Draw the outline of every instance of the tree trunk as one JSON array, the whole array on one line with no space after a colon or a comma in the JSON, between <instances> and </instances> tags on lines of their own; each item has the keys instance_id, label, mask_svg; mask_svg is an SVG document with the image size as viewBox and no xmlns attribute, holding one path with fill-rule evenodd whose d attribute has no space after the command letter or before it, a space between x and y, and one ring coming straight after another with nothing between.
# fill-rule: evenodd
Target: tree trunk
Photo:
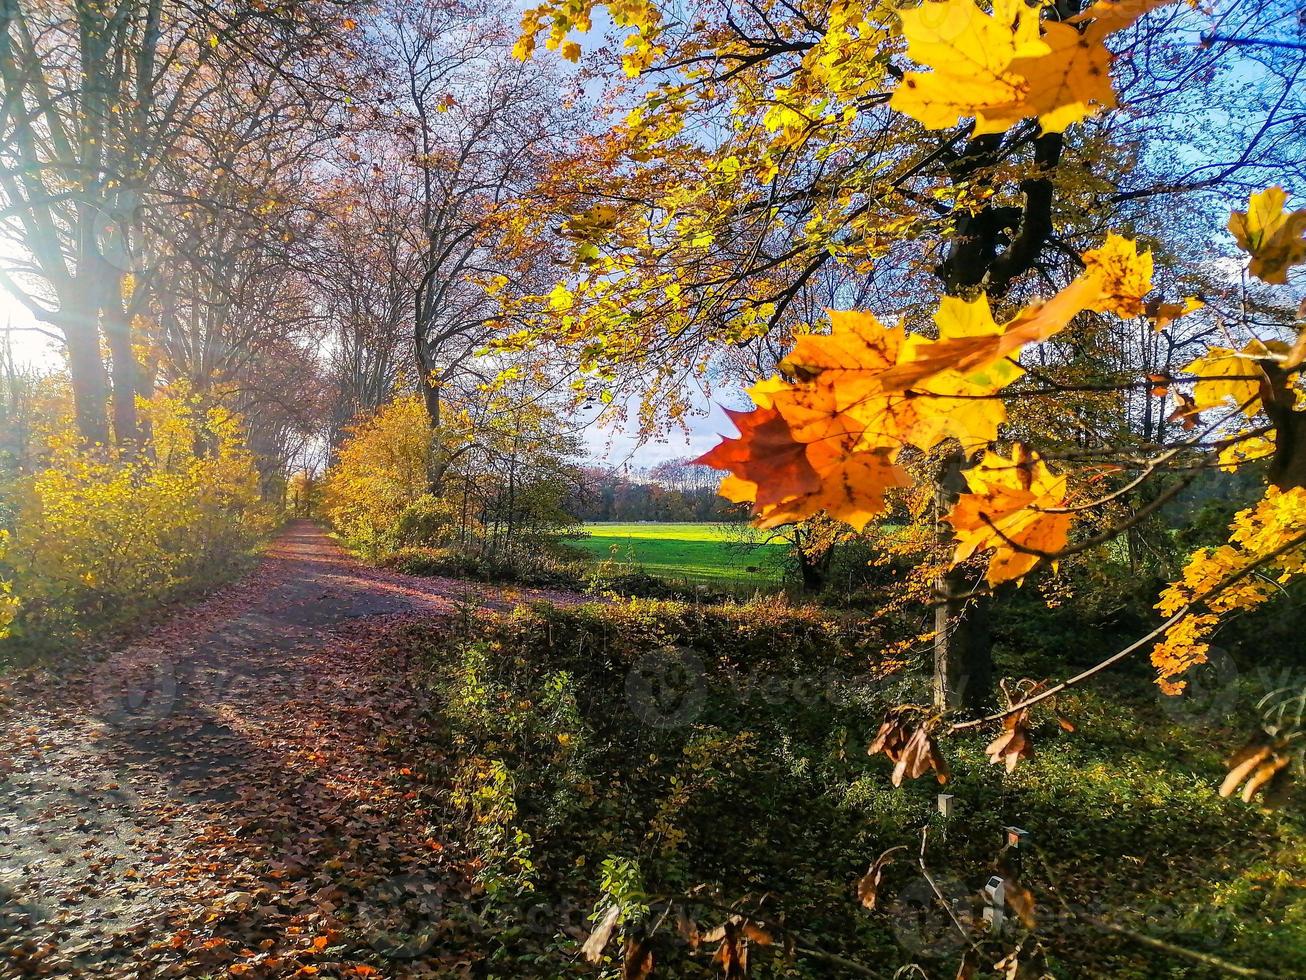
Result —
<instances>
[{"instance_id":1,"label":"tree trunk","mask_svg":"<svg viewBox=\"0 0 1306 980\"><path fill-rule=\"evenodd\" d=\"M1276 448L1268 473L1270 482L1282 490L1306 486L1306 415L1296 410L1296 398L1288 374L1273 362L1261 362L1270 383L1261 387L1264 410L1276 427Z\"/></svg>"},{"instance_id":2,"label":"tree trunk","mask_svg":"<svg viewBox=\"0 0 1306 980\"><path fill-rule=\"evenodd\" d=\"M940 575L935 581L935 618L933 696L935 706L942 710L962 708L978 712L987 706L993 684L993 668L987 597L968 596L974 589L962 569L952 568ZM964 454L958 448L945 461L937 480L935 500L940 546L951 549L952 529L941 520L965 488L962 470L966 462Z\"/></svg>"},{"instance_id":3,"label":"tree trunk","mask_svg":"<svg viewBox=\"0 0 1306 980\"><path fill-rule=\"evenodd\" d=\"M949 295L968 295L984 287L992 300L1003 295L1015 280L1032 267L1052 231L1053 186L1051 179L1062 152L1061 134L1047 134L1034 140L1033 153L1037 171L1021 182L1023 206L990 205L973 214L961 216L947 255L936 271ZM973 590L962 574L954 569L936 580L936 616L934 650L934 701L939 708L984 708L992 692L993 669L986 597L961 598ZM973 138L949 164L950 176L956 185L983 179L984 170L996 163L1005 137L995 134ZM936 509L939 520L939 544L948 549L952 542L951 529L940 520L966 488L961 472L967 461L959 448L945 460L936 484ZM1077 9L1081 5L1074 0L1069 4Z\"/></svg>"},{"instance_id":4,"label":"tree trunk","mask_svg":"<svg viewBox=\"0 0 1306 980\"><path fill-rule=\"evenodd\" d=\"M116 443L120 446L137 446L141 442L136 406L136 397L141 374L133 348L130 319L123 307L121 295L121 277L116 275L106 276L101 311L104 330L110 355L111 369L113 429Z\"/></svg>"},{"instance_id":5,"label":"tree trunk","mask_svg":"<svg viewBox=\"0 0 1306 980\"><path fill-rule=\"evenodd\" d=\"M64 303L60 325L64 334L77 428L82 438L89 444L107 444L109 440L107 413L108 390L104 365L101 357L97 311L96 291L88 276L74 282L68 293L69 302Z\"/></svg>"},{"instance_id":6,"label":"tree trunk","mask_svg":"<svg viewBox=\"0 0 1306 980\"><path fill-rule=\"evenodd\" d=\"M820 592L824 586L825 578L820 563L812 559L802 548L797 548L797 554L803 594L815 594Z\"/></svg>"}]
</instances>

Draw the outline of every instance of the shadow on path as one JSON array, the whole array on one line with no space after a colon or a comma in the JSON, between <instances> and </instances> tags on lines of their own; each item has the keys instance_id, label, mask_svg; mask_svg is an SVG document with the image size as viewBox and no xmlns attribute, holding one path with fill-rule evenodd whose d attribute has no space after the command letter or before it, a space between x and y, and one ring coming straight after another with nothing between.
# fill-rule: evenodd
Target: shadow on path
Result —
<instances>
[{"instance_id":1,"label":"shadow on path","mask_svg":"<svg viewBox=\"0 0 1306 980\"><path fill-rule=\"evenodd\" d=\"M403 652L392 643L397 626L415 618L448 617L467 604L506 608L525 600L578 601L576 596L405 576L359 565L314 524L289 524L248 578L181 613L76 677L40 676L0 693L0 976L465 976L468 966L441 952L459 926L455 903L472 892L466 872L431 834L432 775L440 766L419 733L425 713L422 690L407 682Z\"/></svg>"}]
</instances>

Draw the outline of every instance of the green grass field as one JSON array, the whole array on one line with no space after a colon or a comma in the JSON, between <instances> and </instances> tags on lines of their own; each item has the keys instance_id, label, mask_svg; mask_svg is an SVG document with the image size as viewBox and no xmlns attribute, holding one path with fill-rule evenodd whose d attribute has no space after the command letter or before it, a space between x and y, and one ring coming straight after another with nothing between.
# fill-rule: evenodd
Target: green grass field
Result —
<instances>
[{"instance_id":1,"label":"green grass field","mask_svg":"<svg viewBox=\"0 0 1306 980\"><path fill-rule=\"evenodd\" d=\"M622 562L632 562L650 574L671 580L720 586L773 587L779 584L782 574L783 544L744 545L739 532L715 523L592 523L584 526L588 536L572 543L601 560L613 557Z\"/></svg>"}]
</instances>

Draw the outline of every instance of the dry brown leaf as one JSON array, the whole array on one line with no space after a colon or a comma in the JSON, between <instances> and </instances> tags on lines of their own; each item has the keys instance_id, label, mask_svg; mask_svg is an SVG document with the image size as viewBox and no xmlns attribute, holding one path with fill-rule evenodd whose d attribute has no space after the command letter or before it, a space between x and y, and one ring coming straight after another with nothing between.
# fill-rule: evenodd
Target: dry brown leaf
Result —
<instances>
[{"instance_id":1,"label":"dry brown leaf","mask_svg":"<svg viewBox=\"0 0 1306 980\"><path fill-rule=\"evenodd\" d=\"M1032 753L1032 741L1028 730L1029 718L1028 708L1006 716L1003 720L1003 730L985 750L992 764L1005 764L1007 771L1012 772L1021 759L1030 757Z\"/></svg>"},{"instance_id":2,"label":"dry brown leaf","mask_svg":"<svg viewBox=\"0 0 1306 980\"><path fill-rule=\"evenodd\" d=\"M729 921L723 925L723 938L712 961L722 967L724 980L744 980L747 976L748 948L748 939L742 935L735 922Z\"/></svg>"},{"instance_id":3,"label":"dry brown leaf","mask_svg":"<svg viewBox=\"0 0 1306 980\"><path fill-rule=\"evenodd\" d=\"M949 768L925 722L918 724L904 740L904 735L910 730L900 718L885 723L876 739L868 749L869 755L881 751L896 764L890 778L894 786L900 786L904 778L914 779L933 770L939 783L946 783L949 777Z\"/></svg>"},{"instance_id":4,"label":"dry brown leaf","mask_svg":"<svg viewBox=\"0 0 1306 980\"><path fill-rule=\"evenodd\" d=\"M1258 767L1244 787L1242 795L1243 801L1250 803L1255 795L1270 784L1280 772L1285 771L1290 763L1290 759L1286 756L1275 755Z\"/></svg>"},{"instance_id":5,"label":"dry brown leaf","mask_svg":"<svg viewBox=\"0 0 1306 980\"><path fill-rule=\"evenodd\" d=\"M857 888L858 897L864 907L871 910L876 908L878 888L881 880L884 868L893 861L892 855L897 851L905 849L903 845L899 845L886 850L878 856L870 866L866 874L858 881Z\"/></svg>"},{"instance_id":6,"label":"dry brown leaf","mask_svg":"<svg viewBox=\"0 0 1306 980\"><path fill-rule=\"evenodd\" d=\"M726 926L722 924L700 934L700 941L704 943L719 942L726 936Z\"/></svg>"},{"instance_id":7,"label":"dry brown leaf","mask_svg":"<svg viewBox=\"0 0 1306 980\"><path fill-rule=\"evenodd\" d=\"M1229 761L1230 768L1218 791L1222 797L1229 797L1242 785L1241 799L1249 804L1257 794L1264 792L1266 805L1275 805L1280 794L1275 792L1285 784L1279 777L1287 772L1291 762L1288 741L1275 738L1263 731L1253 736Z\"/></svg>"},{"instance_id":8,"label":"dry brown leaf","mask_svg":"<svg viewBox=\"0 0 1306 980\"><path fill-rule=\"evenodd\" d=\"M1177 393L1178 404L1167 418L1167 422L1181 422L1184 431L1192 431L1200 423L1200 411L1194 398L1186 393Z\"/></svg>"},{"instance_id":9,"label":"dry brown leaf","mask_svg":"<svg viewBox=\"0 0 1306 980\"><path fill-rule=\"evenodd\" d=\"M608 909L582 947L582 954L589 964L597 965L602 961L603 953L610 939L620 917L620 906L614 903Z\"/></svg>"},{"instance_id":10,"label":"dry brown leaf","mask_svg":"<svg viewBox=\"0 0 1306 980\"><path fill-rule=\"evenodd\" d=\"M697 924L688 914L684 906L678 906L676 916L677 930L679 934L693 950L698 948L702 938L699 932Z\"/></svg>"},{"instance_id":11,"label":"dry brown leaf","mask_svg":"<svg viewBox=\"0 0 1306 980\"><path fill-rule=\"evenodd\" d=\"M904 718L900 715L890 715L882 724L876 736L867 749L869 755L883 753L892 761L896 763L910 738L910 731Z\"/></svg>"},{"instance_id":12,"label":"dry brown leaf","mask_svg":"<svg viewBox=\"0 0 1306 980\"><path fill-rule=\"evenodd\" d=\"M623 961L622 976L623 980L646 980L651 976L654 963L652 950L647 939L630 936L626 942L625 953Z\"/></svg>"}]
</instances>

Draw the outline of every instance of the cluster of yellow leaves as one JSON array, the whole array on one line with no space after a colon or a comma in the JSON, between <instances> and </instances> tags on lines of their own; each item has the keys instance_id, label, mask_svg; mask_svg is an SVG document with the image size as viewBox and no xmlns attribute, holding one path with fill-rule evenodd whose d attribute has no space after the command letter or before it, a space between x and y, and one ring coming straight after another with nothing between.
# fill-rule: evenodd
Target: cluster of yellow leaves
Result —
<instances>
[{"instance_id":1,"label":"cluster of yellow leaves","mask_svg":"<svg viewBox=\"0 0 1306 980\"><path fill-rule=\"evenodd\" d=\"M1110 74L1112 55L1105 43L1107 36L1130 26L1143 14L1172 0L1101 0L1064 22L1040 19L1041 4L1032 6L1021 0L994 0L992 14L987 13L973 0L946 0L925 3L899 12L910 58L932 70L906 73L889 104L932 129L948 128L965 118L975 118L975 135L1004 132L1023 119L1037 118L1044 132L1060 132L1099 109L1116 105Z\"/></svg>"},{"instance_id":2,"label":"cluster of yellow leaves","mask_svg":"<svg viewBox=\"0 0 1306 980\"><path fill-rule=\"evenodd\" d=\"M1151 282L1151 256L1113 234L1101 248L1084 253L1085 272L1049 301L1027 307L1002 325L993 319L986 299L944 298L935 317L938 339L906 334L901 327L887 328L868 312L832 312L830 334L801 336L780 366L782 373L748 390L757 408L751 413L731 413L740 437L725 440L698 462L730 472L719 491L732 501L753 503L762 527L800 521L822 511L859 529L885 510L884 492L909 482L898 457L908 446L926 452L948 439L956 439L968 453L994 442L1007 415L999 392L1024 373L1017 363L1022 348L1057 334L1081 311L1094 310L1139 316ZM1067 486L1036 457L1020 449L1010 460L992 454L967 476L971 493L963 494L949 518L960 534L957 561L981 549L994 548L988 579L994 583L1021 577L1041 559L1064 547L1070 521L1067 514L1048 512L1062 506Z\"/></svg>"},{"instance_id":3,"label":"cluster of yellow leaves","mask_svg":"<svg viewBox=\"0 0 1306 980\"><path fill-rule=\"evenodd\" d=\"M351 427L335 464L327 474L323 491L323 507L333 525L353 543L365 549L377 542L396 521L401 513L428 492L433 449L429 420L421 397L415 394L399 397L378 409L376 413Z\"/></svg>"},{"instance_id":4,"label":"cluster of yellow leaves","mask_svg":"<svg viewBox=\"0 0 1306 980\"><path fill-rule=\"evenodd\" d=\"M1161 687L1169 693L1181 691L1185 682L1174 680L1192 666L1206 661L1209 636L1225 612L1255 608L1276 593L1283 584L1306 570L1306 488L1296 487L1284 491L1271 485L1262 501L1234 516L1227 545L1199 550L1190 557L1180 580L1167 587L1156 607L1166 616L1178 617L1152 652L1152 662L1159 671Z\"/></svg>"},{"instance_id":5,"label":"cluster of yellow leaves","mask_svg":"<svg viewBox=\"0 0 1306 980\"><path fill-rule=\"evenodd\" d=\"M521 32L513 50L515 57L524 60L533 55L539 33L547 31L546 48L557 51L567 60L575 62L581 57L580 43L567 39L573 31L583 33L591 29L594 8L600 5L598 0L566 0L566 2L547 2L522 12ZM626 73L633 77L651 62L656 54L655 39L660 23L660 12L650 0L611 0L604 4L613 22L618 26L635 30L627 42L628 52L623 60Z\"/></svg>"},{"instance_id":6,"label":"cluster of yellow leaves","mask_svg":"<svg viewBox=\"0 0 1306 980\"><path fill-rule=\"evenodd\" d=\"M13 594L11 581L5 580L0 580L0 640L9 635L9 628L16 617L20 603L18 598ZM8 547L8 531L0 530L0 563L4 560Z\"/></svg>"},{"instance_id":7,"label":"cluster of yellow leaves","mask_svg":"<svg viewBox=\"0 0 1306 980\"><path fill-rule=\"evenodd\" d=\"M149 423L153 436L148 452L135 456L119 454L103 447L85 448L69 419L46 436L46 465L19 484L17 527L11 558L21 594L52 628L75 624L83 614L114 614L138 604L148 604L230 562L268 529L270 516L261 503L259 479L252 456L243 448L241 419L220 408L205 409L182 387L139 400L139 415Z\"/></svg>"},{"instance_id":8,"label":"cluster of yellow leaves","mask_svg":"<svg viewBox=\"0 0 1306 980\"><path fill-rule=\"evenodd\" d=\"M1268 283L1285 284L1289 267L1306 262L1306 209L1288 213L1283 209L1288 197L1282 188L1275 186L1250 196L1248 212L1233 212L1227 226L1242 249L1251 255L1249 272Z\"/></svg>"}]
</instances>

